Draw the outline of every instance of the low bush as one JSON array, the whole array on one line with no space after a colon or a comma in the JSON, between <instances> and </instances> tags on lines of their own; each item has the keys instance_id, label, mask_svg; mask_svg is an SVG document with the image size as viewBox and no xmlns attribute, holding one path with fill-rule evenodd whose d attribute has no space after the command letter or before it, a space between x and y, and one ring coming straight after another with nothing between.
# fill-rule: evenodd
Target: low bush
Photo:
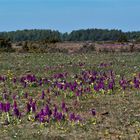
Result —
<instances>
[{"instance_id":1,"label":"low bush","mask_svg":"<svg viewBox=\"0 0 140 140\"><path fill-rule=\"evenodd\" d=\"M10 39L0 38L0 52L13 52L14 50L11 45Z\"/></svg>"}]
</instances>

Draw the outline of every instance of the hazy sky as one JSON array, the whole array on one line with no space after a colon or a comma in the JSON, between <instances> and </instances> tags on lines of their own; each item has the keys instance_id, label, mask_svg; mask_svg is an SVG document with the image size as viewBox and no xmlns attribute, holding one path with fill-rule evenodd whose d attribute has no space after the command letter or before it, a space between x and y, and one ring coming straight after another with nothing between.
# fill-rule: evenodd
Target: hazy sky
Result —
<instances>
[{"instance_id":1,"label":"hazy sky","mask_svg":"<svg viewBox=\"0 0 140 140\"><path fill-rule=\"evenodd\" d=\"M140 30L140 0L0 0L0 31L8 31L20 29L53 29L58 30L63 32L67 31L69 32L74 29L98 28L121 29L124 31Z\"/></svg>"}]
</instances>

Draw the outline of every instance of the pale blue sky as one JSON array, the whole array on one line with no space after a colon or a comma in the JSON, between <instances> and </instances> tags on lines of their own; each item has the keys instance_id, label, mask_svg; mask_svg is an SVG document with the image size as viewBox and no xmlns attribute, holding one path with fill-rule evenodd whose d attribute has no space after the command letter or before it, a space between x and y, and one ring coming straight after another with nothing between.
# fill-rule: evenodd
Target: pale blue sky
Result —
<instances>
[{"instance_id":1,"label":"pale blue sky","mask_svg":"<svg viewBox=\"0 0 140 140\"><path fill-rule=\"evenodd\" d=\"M10 31L20 29L51 29L58 30L64 32L68 31L69 32L74 29L98 28L121 29L124 31L140 30L140 0L0 0L0 31Z\"/></svg>"}]
</instances>

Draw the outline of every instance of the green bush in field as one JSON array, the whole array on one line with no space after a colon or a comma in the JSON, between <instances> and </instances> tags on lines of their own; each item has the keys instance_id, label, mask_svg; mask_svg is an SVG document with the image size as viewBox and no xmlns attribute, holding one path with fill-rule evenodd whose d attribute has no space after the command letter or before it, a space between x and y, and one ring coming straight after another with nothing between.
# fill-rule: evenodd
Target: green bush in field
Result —
<instances>
[{"instance_id":1,"label":"green bush in field","mask_svg":"<svg viewBox=\"0 0 140 140\"><path fill-rule=\"evenodd\" d=\"M0 38L0 52L7 51L5 52L10 52L14 51L12 48L11 44L10 39Z\"/></svg>"}]
</instances>

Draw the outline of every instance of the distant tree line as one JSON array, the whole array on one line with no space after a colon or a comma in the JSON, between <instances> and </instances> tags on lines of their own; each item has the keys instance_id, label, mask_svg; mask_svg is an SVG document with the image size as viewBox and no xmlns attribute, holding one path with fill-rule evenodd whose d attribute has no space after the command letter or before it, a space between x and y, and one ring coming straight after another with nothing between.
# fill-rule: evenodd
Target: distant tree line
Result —
<instances>
[{"instance_id":1,"label":"distant tree line","mask_svg":"<svg viewBox=\"0 0 140 140\"><path fill-rule=\"evenodd\" d=\"M140 41L140 31L134 31L132 32L126 32L125 34L129 40L133 40Z\"/></svg>"},{"instance_id":2,"label":"distant tree line","mask_svg":"<svg viewBox=\"0 0 140 140\"><path fill-rule=\"evenodd\" d=\"M20 30L8 32L0 32L0 37L9 38L12 42L27 41L42 41L47 40L51 42L57 42L61 41L62 37L62 33L58 32L59 31L45 30L39 30L35 29L33 30Z\"/></svg>"},{"instance_id":3,"label":"distant tree line","mask_svg":"<svg viewBox=\"0 0 140 140\"><path fill-rule=\"evenodd\" d=\"M122 32L121 30L117 30L113 29L114 30L102 29L89 29L75 30L70 33L62 33L58 31L50 30L45 30L36 29L32 30L20 30L8 32L0 32L0 37L7 38L11 40L12 42L27 41L42 41L46 40L48 42L53 43L63 41L120 41L124 42L128 40L140 40L140 32Z\"/></svg>"},{"instance_id":4,"label":"distant tree line","mask_svg":"<svg viewBox=\"0 0 140 140\"><path fill-rule=\"evenodd\" d=\"M117 41L123 39L125 42L127 39L128 38L124 35L126 34L124 33L120 30L115 30L99 29L89 29L85 30L81 30L73 31L69 34L63 34L63 39L67 41Z\"/></svg>"}]
</instances>

